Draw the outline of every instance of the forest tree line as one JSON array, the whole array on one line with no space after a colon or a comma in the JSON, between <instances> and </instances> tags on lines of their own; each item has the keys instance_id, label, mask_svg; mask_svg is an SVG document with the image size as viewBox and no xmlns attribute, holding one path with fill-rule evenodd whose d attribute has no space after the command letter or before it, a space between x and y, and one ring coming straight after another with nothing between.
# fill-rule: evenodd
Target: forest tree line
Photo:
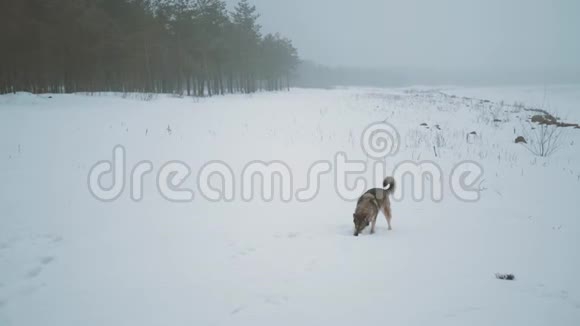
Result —
<instances>
[{"instance_id":1,"label":"forest tree line","mask_svg":"<svg viewBox=\"0 0 580 326\"><path fill-rule=\"evenodd\" d=\"M256 8L246 0L241 0L230 13L225 3L218 0L1 0L0 5L0 94L21 91L45 93L98 92L104 91L125 92L171 93L195 96L206 96L229 93L249 93L261 90L280 90L290 86L290 75L299 62L297 51L290 40L277 34L262 35Z\"/></svg>"}]
</instances>

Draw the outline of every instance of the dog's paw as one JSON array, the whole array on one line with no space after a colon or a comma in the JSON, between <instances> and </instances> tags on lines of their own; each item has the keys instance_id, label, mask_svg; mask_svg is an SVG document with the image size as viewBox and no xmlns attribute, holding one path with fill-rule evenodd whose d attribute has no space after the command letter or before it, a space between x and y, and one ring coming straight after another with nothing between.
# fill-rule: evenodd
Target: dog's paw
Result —
<instances>
[{"instance_id":1,"label":"dog's paw","mask_svg":"<svg viewBox=\"0 0 580 326\"><path fill-rule=\"evenodd\" d=\"M376 231L372 230L371 229L370 234L374 234L375 232Z\"/></svg>"}]
</instances>

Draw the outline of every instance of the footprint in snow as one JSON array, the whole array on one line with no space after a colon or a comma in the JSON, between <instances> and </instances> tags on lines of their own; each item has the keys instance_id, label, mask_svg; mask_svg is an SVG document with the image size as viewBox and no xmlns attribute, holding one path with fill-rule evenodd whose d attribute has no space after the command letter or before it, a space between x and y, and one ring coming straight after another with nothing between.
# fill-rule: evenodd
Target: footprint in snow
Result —
<instances>
[{"instance_id":1,"label":"footprint in snow","mask_svg":"<svg viewBox=\"0 0 580 326\"><path fill-rule=\"evenodd\" d=\"M310 272L314 270L317 266L318 265L318 261L317 259L313 259L309 261L306 266L306 271Z\"/></svg>"},{"instance_id":2,"label":"footprint in snow","mask_svg":"<svg viewBox=\"0 0 580 326\"><path fill-rule=\"evenodd\" d=\"M254 248L251 248L247 249L243 251L240 252L241 255L247 255L252 253L256 251L256 249Z\"/></svg>"},{"instance_id":3,"label":"footprint in snow","mask_svg":"<svg viewBox=\"0 0 580 326\"><path fill-rule=\"evenodd\" d=\"M230 312L230 315L234 315L238 313L244 309L246 307L242 306L239 306L241 307L238 307Z\"/></svg>"},{"instance_id":4,"label":"footprint in snow","mask_svg":"<svg viewBox=\"0 0 580 326\"><path fill-rule=\"evenodd\" d=\"M247 248L249 249L242 250L233 255L232 254L232 258L238 258L243 257L255 252L257 250L254 248Z\"/></svg>"},{"instance_id":5,"label":"footprint in snow","mask_svg":"<svg viewBox=\"0 0 580 326\"><path fill-rule=\"evenodd\" d=\"M580 303L570 297L568 290L551 290L545 287L545 285L541 283L536 285L535 293L539 297L550 299L559 299L568 304L572 305L575 309L580 309Z\"/></svg>"},{"instance_id":6,"label":"footprint in snow","mask_svg":"<svg viewBox=\"0 0 580 326\"><path fill-rule=\"evenodd\" d=\"M288 239L295 238L296 238L301 235L300 234L299 232L292 232L288 233L283 233L275 234L274 237L279 239L282 238L290 238Z\"/></svg>"},{"instance_id":7,"label":"footprint in snow","mask_svg":"<svg viewBox=\"0 0 580 326\"><path fill-rule=\"evenodd\" d=\"M267 295L264 299L264 302L270 304L274 305L278 305L286 303L288 301L288 297L284 296L272 295L268 296Z\"/></svg>"},{"instance_id":8,"label":"footprint in snow","mask_svg":"<svg viewBox=\"0 0 580 326\"><path fill-rule=\"evenodd\" d=\"M25 276L30 279L37 277L42 271L42 266L38 266L28 271Z\"/></svg>"},{"instance_id":9,"label":"footprint in snow","mask_svg":"<svg viewBox=\"0 0 580 326\"><path fill-rule=\"evenodd\" d=\"M34 240L37 241L47 242L52 243L58 243L62 241L62 237L58 235L50 234L40 234L35 236L34 235Z\"/></svg>"}]
</instances>

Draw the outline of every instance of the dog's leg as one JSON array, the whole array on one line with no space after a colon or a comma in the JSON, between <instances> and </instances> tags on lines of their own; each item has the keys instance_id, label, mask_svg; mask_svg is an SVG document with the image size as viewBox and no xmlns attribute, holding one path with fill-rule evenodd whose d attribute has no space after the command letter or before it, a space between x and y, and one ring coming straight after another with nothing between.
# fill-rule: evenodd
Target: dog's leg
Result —
<instances>
[{"instance_id":1,"label":"dog's leg","mask_svg":"<svg viewBox=\"0 0 580 326\"><path fill-rule=\"evenodd\" d=\"M383 214L384 214L388 224L388 230L392 230L391 224L392 214L391 216L391 211L390 207L386 206L383 209Z\"/></svg>"},{"instance_id":2,"label":"dog's leg","mask_svg":"<svg viewBox=\"0 0 580 326\"><path fill-rule=\"evenodd\" d=\"M371 228L370 233L373 234L374 234L375 230L375 226L377 218L377 216L376 214L372 220L371 224Z\"/></svg>"}]
</instances>

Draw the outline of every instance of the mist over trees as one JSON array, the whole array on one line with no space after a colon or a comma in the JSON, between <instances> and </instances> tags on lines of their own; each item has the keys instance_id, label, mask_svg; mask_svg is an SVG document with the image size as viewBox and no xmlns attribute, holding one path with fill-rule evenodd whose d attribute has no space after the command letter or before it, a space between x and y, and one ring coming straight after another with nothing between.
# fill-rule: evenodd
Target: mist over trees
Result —
<instances>
[{"instance_id":1,"label":"mist over trees","mask_svg":"<svg viewBox=\"0 0 580 326\"><path fill-rule=\"evenodd\" d=\"M277 34L262 35L256 8L246 0L241 0L231 12L227 11L225 3L219 0L1 0L0 8L0 93L23 91L42 93L98 92L102 91L172 93L200 96L230 93L249 93L261 90L278 90L290 87L290 75L299 62L297 51L290 40Z\"/></svg>"}]
</instances>

